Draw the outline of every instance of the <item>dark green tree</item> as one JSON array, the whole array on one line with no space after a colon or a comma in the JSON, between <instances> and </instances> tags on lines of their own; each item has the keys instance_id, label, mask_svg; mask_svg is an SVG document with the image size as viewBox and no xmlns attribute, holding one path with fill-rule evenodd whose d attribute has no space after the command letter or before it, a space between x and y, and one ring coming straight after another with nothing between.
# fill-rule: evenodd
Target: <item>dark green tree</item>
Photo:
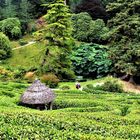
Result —
<instances>
[{"instance_id":1,"label":"dark green tree","mask_svg":"<svg viewBox=\"0 0 140 140\"><path fill-rule=\"evenodd\" d=\"M5 18L9 18L16 17L17 13L16 10L16 6L12 4L12 0L5 0L5 4L1 11L2 12L2 16L5 20Z\"/></svg>"},{"instance_id":2,"label":"dark green tree","mask_svg":"<svg viewBox=\"0 0 140 140\"><path fill-rule=\"evenodd\" d=\"M105 43L105 41L104 37L107 32L109 31L107 27L105 25L104 21L102 19L92 20L91 16L88 13L84 12L83 12L78 14L73 14L72 18L70 19L72 19L73 31L73 37L78 40L81 41L88 42L101 43L101 45L104 41Z\"/></svg>"},{"instance_id":3,"label":"dark green tree","mask_svg":"<svg viewBox=\"0 0 140 140\"><path fill-rule=\"evenodd\" d=\"M46 50L43 62L42 64L48 72L52 72L60 76L62 76L62 78L71 78L71 75L73 75L71 69L71 62L68 56L69 56L69 53L71 53L71 48L73 43L72 32L71 21L70 19L71 15L68 8L64 3L64 0L55 0L53 4L48 5L49 10L48 10L46 15L44 16L46 19L47 25L45 33L45 37L47 40L48 41ZM46 60L46 59L49 58L49 61L53 61L47 65ZM55 53L52 52L56 51L55 52ZM49 55L50 54L52 55Z\"/></svg>"},{"instance_id":4,"label":"dark green tree","mask_svg":"<svg viewBox=\"0 0 140 140\"><path fill-rule=\"evenodd\" d=\"M110 58L113 60L114 64L114 71L117 73L121 73L131 76L130 81L133 81L133 76L139 75L140 67L140 20L140 1L138 0L118 0L117 2L111 3L109 4L107 8L109 13L113 13L111 14L115 16L113 18L108 21L108 25L111 30L110 31L108 35L110 42L110 49L109 54L110 52Z\"/></svg>"},{"instance_id":5,"label":"dark green tree","mask_svg":"<svg viewBox=\"0 0 140 140\"><path fill-rule=\"evenodd\" d=\"M111 64L112 64L110 59L108 59L107 47L102 45L96 44L90 44L82 43L79 47L74 50L71 56L71 58L74 68L74 70L77 75L81 75L86 77L97 78L102 77L107 75L110 71Z\"/></svg>"},{"instance_id":6,"label":"dark green tree","mask_svg":"<svg viewBox=\"0 0 140 140\"><path fill-rule=\"evenodd\" d=\"M19 12L18 16L19 16L21 22L23 23L27 23L31 20L32 16L30 12L31 12L32 7L33 7L28 0L21 0L19 8Z\"/></svg>"}]
</instances>

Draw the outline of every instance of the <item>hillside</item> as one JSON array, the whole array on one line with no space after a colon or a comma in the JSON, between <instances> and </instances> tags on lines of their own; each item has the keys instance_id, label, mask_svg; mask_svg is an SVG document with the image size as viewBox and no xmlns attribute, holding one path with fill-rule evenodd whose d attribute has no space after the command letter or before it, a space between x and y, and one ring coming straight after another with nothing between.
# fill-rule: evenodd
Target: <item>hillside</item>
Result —
<instances>
[{"instance_id":1,"label":"hillside","mask_svg":"<svg viewBox=\"0 0 140 140\"><path fill-rule=\"evenodd\" d=\"M44 52L45 48L44 44L40 43L36 43L31 45L30 45L26 47L20 48L12 51L13 53L12 52L12 57L8 59L3 63L6 63L2 65L4 66L19 67L29 68L28 69L32 67L38 67L41 62L42 58L42 53Z\"/></svg>"}]
</instances>

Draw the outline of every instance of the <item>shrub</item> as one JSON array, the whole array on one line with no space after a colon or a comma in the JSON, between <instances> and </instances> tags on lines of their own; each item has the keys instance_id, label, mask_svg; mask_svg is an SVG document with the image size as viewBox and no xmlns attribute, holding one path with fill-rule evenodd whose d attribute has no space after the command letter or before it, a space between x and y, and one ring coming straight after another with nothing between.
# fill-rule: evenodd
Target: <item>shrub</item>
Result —
<instances>
[{"instance_id":1,"label":"shrub","mask_svg":"<svg viewBox=\"0 0 140 140\"><path fill-rule=\"evenodd\" d=\"M0 93L0 96L7 96L13 98L11 97L15 97L15 94L14 93L10 91L6 91L2 90Z\"/></svg>"},{"instance_id":2,"label":"shrub","mask_svg":"<svg viewBox=\"0 0 140 140\"><path fill-rule=\"evenodd\" d=\"M109 49L105 46L96 44L92 44L82 43L81 45L74 50L73 51L71 57L70 56L74 69L75 73L82 76L87 77L97 78L105 76L110 72L111 65L112 63L110 59L109 60L107 50Z\"/></svg>"},{"instance_id":3,"label":"shrub","mask_svg":"<svg viewBox=\"0 0 140 140\"><path fill-rule=\"evenodd\" d=\"M27 72L24 77L24 79L28 81L30 83L34 81L35 79L35 73L33 72Z\"/></svg>"},{"instance_id":4,"label":"shrub","mask_svg":"<svg viewBox=\"0 0 140 140\"><path fill-rule=\"evenodd\" d=\"M21 37L21 29L19 27L15 27L11 30L12 38L17 39Z\"/></svg>"},{"instance_id":5,"label":"shrub","mask_svg":"<svg viewBox=\"0 0 140 140\"><path fill-rule=\"evenodd\" d=\"M20 37L21 35L21 26L20 22L18 18L8 18L6 19L0 22L2 22L0 25L2 26L0 26L3 33L5 34L10 38L16 39Z\"/></svg>"},{"instance_id":6,"label":"shrub","mask_svg":"<svg viewBox=\"0 0 140 140\"><path fill-rule=\"evenodd\" d=\"M112 92L117 92L122 93L123 91L123 87L122 86L117 79L110 79L106 81L105 81L103 85L101 86L102 90Z\"/></svg>"},{"instance_id":7,"label":"shrub","mask_svg":"<svg viewBox=\"0 0 140 140\"><path fill-rule=\"evenodd\" d=\"M3 67L0 66L0 79L3 80L13 79L14 76L12 72L8 70Z\"/></svg>"},{"instance_id":8,"label":"shrub","mask_svg":"<svg viewBox=\"0 0 140 140\"><path fill-rule=\"evenodd\" d=\"M94 88L92 84L90 84L86 85L87 88L92 89Z\"/></svg>"},{"instance_id":9,"label":"shrub","mask_svg":"<svg viewBox=\"0 0 140 140\"><path fill-rule=\"evenodd\" d=\"M54 88L58 85L59 81L58 77L52 73L47 73L49 74L46 74L41 77L41 81L45 83L47 85L52 88Z\"/></svg>"},{"instance_id":10,"label":"shrub","mask_svg":"<svg viewBox=\"0 0 140 140\"><path fill-rule=\"evenodd\" d=\"M25 75L27 71L26 69L22 67L17 67L19 68L13 69L14 74L14 78L17 79L22 79Z\"/></svg>"},{"instance_id":11,"label":"shrub","mask_svg":"<svg viewBox=\"0 0 140 140\"><path fill-rule=\"evenodd\" d=\"M0 33L0 60L8 58L11 56L12 49L11 48L10 41L7 36L5 36L1 31Z\"/></svg>"},{"instance_id":12,"label":"shrub","mask_svg":"<svg viewBox=\"0 0 140 140\"><path fill-rule=\"evenodd\" d=\"M19 42L20 45L22 46L27 44L28 42L26 40L22 39L20 39Z\"/></svg>"},{"instance_id":13,"label":"shrub","mask_svg":"<svg viewBox=\"0 0 140 140\"><path fill-rule=\"evenodd\" d=\"M65 68L62 68L58 75L62 78L60 79L66 79L70 80L75 79L75 75L73 71L69 69Z\"/></svg>"},{"instance_id":14,"label":"shrub","mask_svg":"<svg viewBox=\"0 0 140 140\"><path fill-rule=\"evenodd\" d=\"M69 90L70 88L70 87L66 85L61 87L60 88L60 89L65 90Z\"/></svg>"}]
</instances>

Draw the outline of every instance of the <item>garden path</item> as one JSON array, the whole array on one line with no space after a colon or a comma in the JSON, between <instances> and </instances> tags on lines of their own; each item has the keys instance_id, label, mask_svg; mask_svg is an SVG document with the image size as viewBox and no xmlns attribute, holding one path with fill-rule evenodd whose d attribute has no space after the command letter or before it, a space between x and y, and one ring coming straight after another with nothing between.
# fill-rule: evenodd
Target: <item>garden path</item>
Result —
<instances>
[{"instance_id":1,"label":"garden path","mask_svg":"<svg viewBox=\"0 0 140 140\"><path fill-rule=\"evenodd\" d=\"M36 43L36 41L29 41L28 44L14 48L11 50L16 50L30 45Z\"/></svg>"}]
</instances>

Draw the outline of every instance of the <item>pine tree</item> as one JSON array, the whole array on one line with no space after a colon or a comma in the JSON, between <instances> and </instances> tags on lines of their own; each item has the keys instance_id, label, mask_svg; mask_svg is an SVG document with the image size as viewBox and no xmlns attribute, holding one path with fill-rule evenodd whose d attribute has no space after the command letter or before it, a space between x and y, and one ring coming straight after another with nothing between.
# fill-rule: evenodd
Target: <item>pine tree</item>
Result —
<instances>
[{"instance_id":1,"label":"pine tree","mask_svg":"<svg viewBox=\"0 0 140 140\"><path fill-rule=\"evenodd\" d=\"M21 0L21 2L19 8L19 19L20 19L22 23L27 23L31 20L32 16L30 12L32 8L32 6L28 0Z\"/></svg>"},{"instance_id":2,"label":"pine tree","mask_svg":"<svg viewBox=\"0 0 140 140\"><path fill-rule=\"evenodd\" d=\"M16 10L16 6L12 4L12 0L5 0L5 5L2 9L2 14L3 18L7 18L16 17L17 13Z\"/></svg>"},{"instance_id":3,"label":"pine tree","mask_svg":"<svg viewBox=\"0 0 140 140\"><path fill-rule=\"evenodd\" d=\"M111 19L109 20L108 25L110 28L111 29L110 34L110 43L111 41L110 50L110 56L114 63L114 68L117 73L122 73L130 76L132 78L129 80L132 80L133 76L138 75L139 75L140 67L140 41L139 43L140 37L140 19L139 15L140 13L139 9L140 5L140 1L138 0L118 0L117 2L111 3L110 4L107 8L108 8L108 12L115 16Z\"/></svg>"},{"instance_id":4,"label":"pine tree","mask_svg":"<svg viewBox=\"0 0 140 140\"><path fill-rule=\"evenodd\" d=\"M47 71L49 71L53 72L58 75L60 74L63 78L69 78L66 76L70 75L67 73L72 73L70 69L71 69L71 62L69 58L68 57L71 52L71 46L73 41L72 36L72 32L71 21L70 19L71 15L67 6L65 5L63 0L55 0L54 3L49 5L48 7L49 9L46 15L45 16L47 23L46 32L45 36L48 42L44 60L45 60L46 59L48 54L55 51L54 55L56 56L52 55L52 60L48 59L51 61L53 61L49 66L45 65L47 66ZM45 61L43 63L44 65Z\"/></svg>"}]
</instances>

